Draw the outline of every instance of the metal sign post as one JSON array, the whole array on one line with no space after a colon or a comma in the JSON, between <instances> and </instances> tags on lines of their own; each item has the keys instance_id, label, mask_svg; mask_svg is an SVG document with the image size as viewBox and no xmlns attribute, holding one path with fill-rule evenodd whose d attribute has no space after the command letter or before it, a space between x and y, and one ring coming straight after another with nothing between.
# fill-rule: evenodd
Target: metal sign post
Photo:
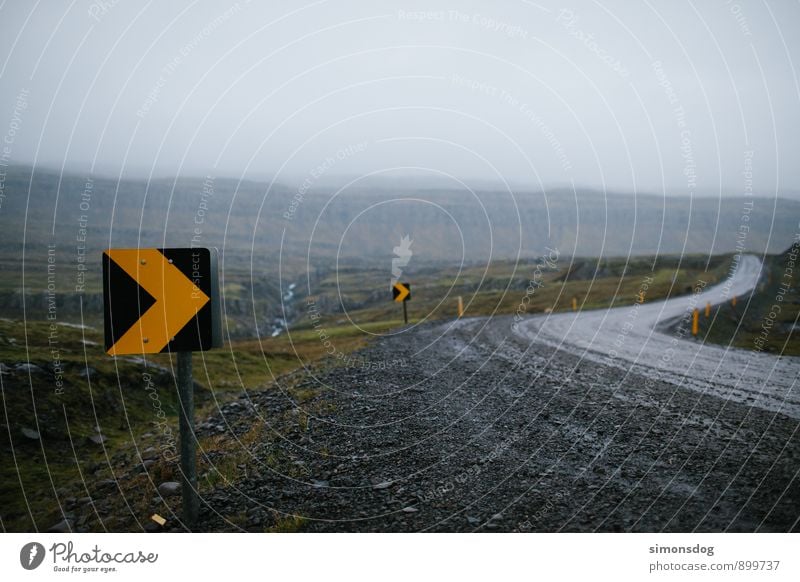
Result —
<instances>
[{"instance_id":1,"label":"metal sign post","mask_svg":"<svg viewBox=\"0 0 800 582\"><path fill-rule=\"evenodd\" d=\"M197 492L196 453L196 435L194 429L194 402L192 368L192 352L188 351L177 352L177 384L180 408L179 413L180 448L180 458L182 479L183 517L186 525L190 528L196 526L199 510L199 500Z\"/></svg>"}]
</instances>

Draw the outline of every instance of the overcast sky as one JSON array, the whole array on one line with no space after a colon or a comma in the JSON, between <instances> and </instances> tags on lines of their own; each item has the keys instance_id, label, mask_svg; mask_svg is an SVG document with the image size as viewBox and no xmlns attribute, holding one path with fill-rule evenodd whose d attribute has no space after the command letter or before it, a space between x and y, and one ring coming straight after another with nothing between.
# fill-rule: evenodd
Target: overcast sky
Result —
<instances>
[{"instance_id":1,"label":"overcast sky","mask_svg":"<svg viewBox=\"0 0 800 582\"><path fill-rule=\"evenodd\" d=\"M464 180L508 181L533 187L568 183L630 191L742 195L750 167L756 194L770 195L800 188L800 92L797 85L799 2L678 1L537 3L520 0L494 2L444 1L411 2L341 1L248 3L103 1L39 2L5 0L0 7L0 121L6 163L34 163L84 173L123 175L277 176L286 181L381 172L410 172Z\"/></svg>"}]
</instances>

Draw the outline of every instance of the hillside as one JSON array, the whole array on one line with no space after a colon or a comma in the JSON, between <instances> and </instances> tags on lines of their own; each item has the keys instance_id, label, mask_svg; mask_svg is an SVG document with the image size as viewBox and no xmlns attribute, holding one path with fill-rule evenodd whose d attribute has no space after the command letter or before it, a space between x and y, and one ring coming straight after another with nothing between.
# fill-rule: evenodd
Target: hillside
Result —
<instances>
[{"instance_id":1,"label":"hillside","mask_svg":"<svg viewBox=\"0 0 800 582\"><path fill-rule=\"evenodd\" d=\"M364 186L334 190L312 182L294 186L207 178L147 181L84 177L19 167L8 169L0 212L4 227L0 232L0 315L44 319L50 282L61 317L75 321L101 312L100 254L104 248L135 246L211 246L220 247L225 310L232 334L239 337L272 330L283 318L292 319L295 301L314 293L318 284L366 267L388 286L395 248L405 234L413 240L407 274L420 270L458 269L459 265L481 268L520 259L521 278L535 259L556 249L562 261L572 256L615 257L652 255L723 254L736 250L744 206L743 199L669 198L559 189L543 192L456 191L407 181L371 180ZM747 218L746 252L781 252L793 238L800 209L799 201L757 199ZM344 296L334 287L327 299L333 312L349 302L348 293L382 294L383 284L372 283L366 288L351 285ZM292 282L299 287L294 297L287 289Z\"/></svg>"},{"instance_id":2,"label":"hillside","mask_svg":"<svg viewBox=\"0 0 800 582\"><path fill-rule=\"evenodd\" d=\"M283 239L283 256L290 259L319 258L389 258L401 235L410 233L417 257L428 261L483 262L488 258L540 257L546 246L558 248L563 255L612 256L690 253L719 254L735 250L737 232L742 221L744 199L680 198L565 190L504 192L489 190L473 192L450 189L408 189L401 180L396 187L390 180L337 190L314 186L240 182L231 179L123 180L84 177L38 169L31 177L31 168L13 168L8 171L1 210L5 225L0 237L5 256L25 240L30 252L53 240L62 245L65 259L72 254L85 215L86 241L90 259L103 247L137 245L199 245L224 247L226 253L251 255L256 263L275 260ZM800 211L800 201L758 198L750 215L746 247L749 252L780 252L790 243Z\"/></svg>"}]
</instances>

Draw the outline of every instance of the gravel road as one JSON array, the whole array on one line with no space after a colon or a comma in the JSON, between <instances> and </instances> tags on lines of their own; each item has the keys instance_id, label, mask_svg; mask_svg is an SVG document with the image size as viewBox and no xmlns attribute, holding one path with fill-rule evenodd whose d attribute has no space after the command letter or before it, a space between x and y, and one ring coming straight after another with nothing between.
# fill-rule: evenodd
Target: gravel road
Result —
<instances>
[{"instance_id":1,"label":"gravel road","mask_svg":"<svg viewBox=\"0 0 800 582\"><path fill-rule=\"evenodd\" d=\"M286 379L320 394L298 406L279 390L254 394L209 423L225 422L239 435L258 422L268 423L270 438L247 446L257 468L204 497L202 528L208 530L263 529L275 524L277 517L301 516L303 531L800 531L800 444L797 382L800 360L705 346L653 328L666 319L682 316L687 298L620 309L534 317L517 322L511 317L479 318L418 326L375 342L352 363ZM738 294L754 282L760 264L746 257L733 278L732 291ZM634 308L637 320L614 353L614 340ZM700 304L722 292L716 288L696 297ZM305 419L295 423L278 422L294 415ZM234 526L229 516L243 516ZM667 348L673 357L662 361Z\"/></svg>"},{"instance_id":2,"label":"gravel road","mask_svg":"<svg viewBox=\"0 0 800 582\"><path fill-rule=\"evenodd\" d=\"M732 297L745 294L756 286L761 272L761 261L754 256L744 255L729 278L724 283L711 287L696 287L701 292L662 301L615 309L553 314L546 317L535 317L520 323L514 330L531 343L546 343L602 365L609 365L653 379L660 379L702 392L708 392L722 398L755 406L800 419L800 397L797 358L781 358L768 354L685 340L691 334L691 312L696 306L702 312L706 304L716 305L730 301ZM740 313L747 309L745 300L736 307ZM643 278L642 287L646 297L647 282Z\"/></svg>"}]
</instances>

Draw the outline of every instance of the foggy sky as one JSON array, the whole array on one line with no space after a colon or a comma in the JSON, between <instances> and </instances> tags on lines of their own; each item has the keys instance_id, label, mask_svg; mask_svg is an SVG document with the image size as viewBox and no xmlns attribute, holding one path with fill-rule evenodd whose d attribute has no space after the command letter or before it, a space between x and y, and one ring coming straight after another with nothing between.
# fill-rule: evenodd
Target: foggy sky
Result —
<instances>
[{"instance_id":1,"label":"foggy sky","mask_svg":"<svg viewBox=\"0 0 800 582\"><path fill-rule=\"evenodd\" d=\"M799 2L576 2L557 4L511 0L499 2L268 2L137 2L121 0L34 3L6 0L0 9L0 129L4 164L38 164L76 172L131 176L204 175L257 178L272 176L287 182L373 173L412 173L459 181L511 182L531 187L566 184L673 195L704 194L742 195L752 182L754 194L773 195L800 188L800 90L797 77Z\"/></svg>"}]
</instances>

